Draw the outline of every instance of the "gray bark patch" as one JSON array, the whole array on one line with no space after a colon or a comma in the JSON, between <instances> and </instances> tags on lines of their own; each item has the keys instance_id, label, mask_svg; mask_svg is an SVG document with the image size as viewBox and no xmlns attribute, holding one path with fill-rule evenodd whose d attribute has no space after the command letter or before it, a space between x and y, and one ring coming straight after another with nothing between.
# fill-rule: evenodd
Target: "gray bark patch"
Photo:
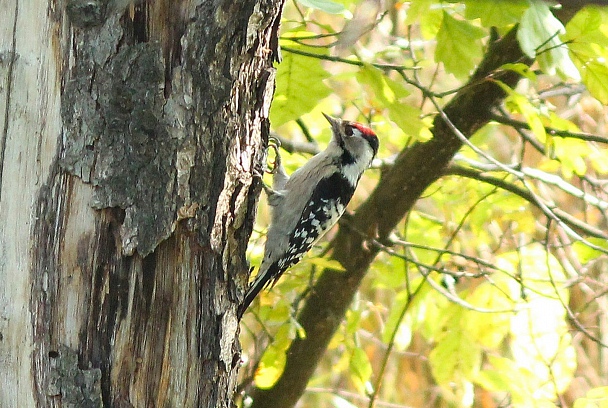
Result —
<instances>
[{"instance_id":1,"label":"gray bark patch","mask_svg":"<svg viewBox=\"0 0 608 408\"><path fill-rule=\"evenodd\" d=\"M125 210L125 218L121 230L122 254L130 255L137 251L144 256L152 252L158 243L170 236L176 216L178 195L174 192L177 172L175 164L179 135L170 130L176 119L164 110L168 102L164 96L164 70L159 43L142 43L120 46L124 36L117 19L110 19L101 27L91 29L77 37L77 62L62 96L62 116L64 124L64 148L61 164L64 169L96 187L92 206L98 209L117 207Z\"/></svg>"},{"instance_id":2,"label":"gray bark patch","mask_svg":"<svg viewBox=\"0 0 608 408\"><path fill-rule=\"evenodd\" d=\"M69 15L71 23L80 27L87 27L96 26L102 24L105 18L105 16L107 1L95 0L71 0L67 2L66 10L68 15Z\"/></svg>"},{"instance_id":3,"label":"gray bark patch","mask_svg":"<svg viewBox=\"0 0 608 408\"><path fill-rule=\"evenodd\" d=\"M66 346L60 346L59 350L49 352L51 371L49 375L46 390L48 396L61 398L61 406L65 408L98 408L102 406L101 387L100 383L101 377L101 372L100 368L82 369L78 367L78 353Z\"/></svg>"}]
</instances>

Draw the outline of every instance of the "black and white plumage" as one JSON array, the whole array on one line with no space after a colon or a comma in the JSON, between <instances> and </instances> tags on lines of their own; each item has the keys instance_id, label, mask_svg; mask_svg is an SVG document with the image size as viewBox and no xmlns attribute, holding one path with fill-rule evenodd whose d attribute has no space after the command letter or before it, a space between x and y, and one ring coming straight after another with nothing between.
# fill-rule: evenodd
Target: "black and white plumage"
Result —
<instances>
[{"instance_id":1,"label":"black and white plumage","mask_svg":"<svg viewBox=\"0 0 608 408\"><path fill-rule=\"evenodd\" d=\"M323 114L331 124L333 136L327 148L312 158L289 177L284 170L277 155L274 172L273 189L266 188L272 211L272 217L267 236L264 256L259 272L247 292L240 310L242 314L261 290L268 285L274 284L285 270L299 262L311 248L341 217L354 192L362 174L371 164L377 152L379 144L377 136L372 130L358 123L340 120Z\"/></svg>"}]
</instances>

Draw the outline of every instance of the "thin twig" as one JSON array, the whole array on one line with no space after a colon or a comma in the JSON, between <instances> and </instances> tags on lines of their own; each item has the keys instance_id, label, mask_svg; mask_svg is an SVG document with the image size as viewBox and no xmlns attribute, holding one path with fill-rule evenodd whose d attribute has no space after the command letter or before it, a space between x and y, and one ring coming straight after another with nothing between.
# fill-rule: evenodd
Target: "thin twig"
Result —
<instances>
[{"instance_id":1,"label":"thin twig","mask_svg":"<svg viewBox=\"0 0 608 408\"><path fill-rule=\"evenodd\" d=\"M603 342L602 340L595 336L586 329L580 322L566 303L560 294L552 274L548 259L547 260L547 272L549 276L549 280L556 294L557 298L567 314L569 319L574 325L577 329L581 331L585 336L602 347L608 348L608 344ZM547 246L548 244L548 237L550 225L547 229ZM548 224L552 221L548 220ZM547 252L547 258L548 256L548 249Z\"/></svg>"},{"instance_id":2,"label":"thin twig","mask_svg":"<svg viewBox=\"0 0 608 408\"><path fill-rule=\"evenodd\" d=\"M545 127L546 133L552 136L567 138L571 138L591 142L596 142L606 144L608 144L608 137L601 136L582 132L574 132L556 129L551 127ZM512 118L494 113L491 113L491 119L496 122L513 127L521 129L531 130L530 125L526 122L516 120Z\"/></svg>"},{"instance_id":3,"label":"thin twig","mask_svg":"<svg viewBox=\"0 0 608 408\"><path fill-rule=\"evenodd\" d=\"M531 192L527 189L522 188L501 178L490 176L481 171L457 165L458 164L452 164L446 168L444 175L457 175L477 180L499 187L516 195L522 198L541 210L538 201ZM570 228L574 228L591 236L597 238L608 239L608 234L601 230L583 222L560 208L554 208L552 211L554 215L560 218L561 222L567 224ZM602 252L606 252L604 249Z\"/></svg>"}]
</instances>

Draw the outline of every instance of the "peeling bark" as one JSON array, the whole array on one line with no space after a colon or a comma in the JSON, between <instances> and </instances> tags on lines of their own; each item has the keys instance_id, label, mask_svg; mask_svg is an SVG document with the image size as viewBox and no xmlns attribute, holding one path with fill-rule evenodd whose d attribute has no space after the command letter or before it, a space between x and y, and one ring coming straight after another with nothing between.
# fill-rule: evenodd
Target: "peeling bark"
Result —
<instances>
[{"instance_id":1,"label":"peeling bark","mask_svg":"<svg viewBox=\"0 0 608 408\"><path fill-rule=\"evenodd\" d=\"M4 129L0 141L0 281L8 283L0 287L0 407L64 406L146 407L151 406L231 407L240 360L236 308L247 280L245 250L252 229L260 186L251 173L261 163L268 132L268 111L274 87L273 63L278 54L277 39L282 0L253 1L145 1L134 4L123 1L10 1L0 3L0 11L10 24L0 27L0 129Z\"/></svg>"}]
</instances>

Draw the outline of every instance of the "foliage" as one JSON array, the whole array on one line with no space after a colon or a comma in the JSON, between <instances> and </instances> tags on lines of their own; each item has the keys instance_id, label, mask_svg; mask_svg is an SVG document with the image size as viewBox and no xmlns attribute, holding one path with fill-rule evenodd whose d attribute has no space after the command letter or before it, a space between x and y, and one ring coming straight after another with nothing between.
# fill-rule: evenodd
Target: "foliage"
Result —
<instances>
[{"instance_id":1,"label":"foliage","mask_svg":"<svg viewBox=\"0 0 608 408\"><path fill-rule=\"evenodd\" d=\"M388 2L383 10L370 1L306 0L286 5L281 41L284 60L277 67L277 87L270 117L277 133L293 142L295 153L283 157L293 170L305 160L296 148L306 142L326 143L330 134L320 112L371 123L381 140L380 161L365 176L349 209L353 212L375 186L383 170L389 169L395 154L432 138L432 120L469 79L495 39L516 28L521 51L535 62L532 66L521 60L501 67L525 78L514 89L490 76L481 80L497 81L506 93L504 104L493 113L493 120L470 137L439 180L431 185L396 229L390 243L369 241L383 250L371 266L357 296L310 382L301 406L425 406L606 406L606 374L599 356L605 358L607 269L608 154L605 119L608 100L608 9L584 7L567 22L552 5L539 1L455 1L421 0ZM250 359L243 384L270 389L285 367L287 347L296 336L307 336L297 322L297 312L322 269L342 269L331 258L331 248L320 246L282 278L275 288L264 293L244 321L243 350ZM269 212L261 210L259 238L251 241L251 264L258 265Z\"/></svg>"}]
</instances>

